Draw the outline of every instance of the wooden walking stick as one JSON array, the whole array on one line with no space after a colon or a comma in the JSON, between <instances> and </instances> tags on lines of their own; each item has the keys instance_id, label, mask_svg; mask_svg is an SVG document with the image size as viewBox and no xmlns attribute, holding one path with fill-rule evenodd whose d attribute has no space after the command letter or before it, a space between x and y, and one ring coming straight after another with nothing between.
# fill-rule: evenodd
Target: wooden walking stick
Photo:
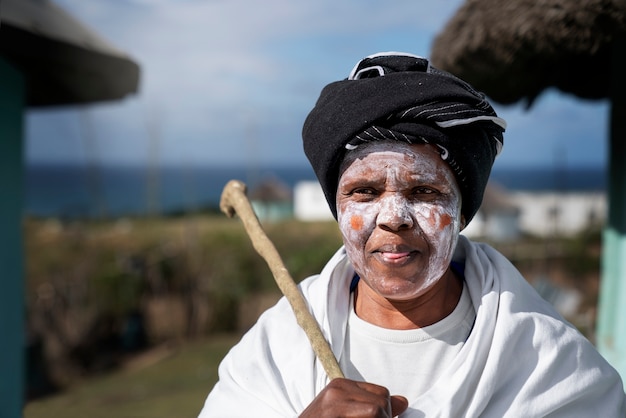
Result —
<instances>
[{"instance_id":1,"label":"wooden walking stick","mask_svg":"<svg viewBox=\"0 0 626 418\"><path fill-rule=\"evenodd\" d=\"M302 295L290 274L286 268L277 250L264 231L247 197L245 184L236 180L231 180L226 184L221 195L220 208L229 218L237 214L243 223L246 231L255 249L264 259L268 265L280 290L289 302L295 314L297 322L306 334L316 355L322 364L327 374L331 380L343 376L337 361L317 322L310 312Z\"/></svg>"}]
</instances>

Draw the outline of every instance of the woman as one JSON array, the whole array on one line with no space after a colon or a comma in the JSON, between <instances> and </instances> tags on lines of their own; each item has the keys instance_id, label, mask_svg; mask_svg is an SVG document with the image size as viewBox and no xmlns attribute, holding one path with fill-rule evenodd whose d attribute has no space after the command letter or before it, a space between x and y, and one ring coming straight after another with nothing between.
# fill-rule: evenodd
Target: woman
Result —
<instances>
[{"instance_id":1,"label":"woman","mask_svg":"<svg viewBox=\"0 0 626 418\"><path fill-rule=\"evenodd\" d=\"M200 417L257 416L358 417L502 416L625 417L626 402L621 379L589 342L542 300L504 257L488 245L473 243L459 234L478 210L494 159L502 148L504 124L482 96L461 80L431 67L426 59L408 54L382 53L361 60L347 79L327 85L305 123L303 131L304 148L341 230L344 244L320 274L302 282L301 287L347 378L329 381L284 299L267 311L227 356L220 367L220 380L208 397Z\"/></svg>"}]
</instances>

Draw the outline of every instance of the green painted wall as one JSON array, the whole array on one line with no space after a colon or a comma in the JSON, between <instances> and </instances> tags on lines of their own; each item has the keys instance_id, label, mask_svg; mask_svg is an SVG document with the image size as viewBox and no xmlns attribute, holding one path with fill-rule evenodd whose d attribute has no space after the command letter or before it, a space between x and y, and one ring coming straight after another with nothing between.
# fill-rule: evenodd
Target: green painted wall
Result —
<instances>
[{"instance_id":1,"label":"green painted wall","mask_svg":"<svg viewBox=\"0 0 626 418\"><path fill-rule=\"evenodd\" d=\"M602 283L600 299L600 307L598 321L597 344L599 350L603 355L618 371L626 382L626 302L626 243L626 235L611 227L604 230L603 243L603 262Z\"/></svg>"},{"instance_id":2,"label":"green painted wall","mask_svg":"<svg viewBox=\"0 0 626 418\"><path fill-rule=\"evenodd\" d=\"M0 57L0 282L0 417L5 418L16 418L22 416L24 384L24 295L22 233L23 180L23 157L22 148L25 83L21 74Z\"/></svg>"},{"instance_id":3,"label":"green painted wall","mask_svg":"<svg viewBox=\"0 0 626 418\"><path fill-rule=\"evenodd\" d=\"M614 41L614 48L612 66L611 107L609 141L608 197L609 203L608 222L603 235L603 249L601 282L597 332L597 345L600 352L619 372L624 382L626 382L626 81L623 76L626 69L626 36L621 36Z\"/></svg>"},{"instance_id":4,"label":"green painted wall","mask_svg":"<svg viewBox=\"0 0 626 418\"><path fill-rule=\"evenodd\" d=\"M600 351L604 356L620 373L622 379L626 382L626 163L626 100L612 104L612 125L609 152L609 185L608 189L609 205L608 224L604 231L603 238L603 249L602 268L597 337L597 344Z\"/></svg>"}]
</instances>

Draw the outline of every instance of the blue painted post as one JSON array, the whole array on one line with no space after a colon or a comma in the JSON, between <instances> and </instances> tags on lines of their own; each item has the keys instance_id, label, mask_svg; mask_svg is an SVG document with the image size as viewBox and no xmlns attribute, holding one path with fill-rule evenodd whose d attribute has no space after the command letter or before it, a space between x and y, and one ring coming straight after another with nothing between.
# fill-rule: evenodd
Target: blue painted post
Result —
<instances>
[{"instance_id":1,"label":"blue painted post","mask_svg":"<svg viewBox=\"0 0 626 418\"><path fill-rule=\"evenodd\" d=\"M22 228L23 184L22 177L23 163L22 149L23 117L25 102L25 85L23 75L0 57L0 417L5 418L17 418L22 416L24 389L24 295L23 272Z\"/></svg>"},{"instance_id":2,"label":"blue painted post","mask_svg":"<svg viewBox=\"0 0 626 418\"><path fill-rule=\"evenodd\" d=\"M626 39L617 40L613 59L613 84L611 90L611 110L608 182L608 195L609 205L608 222L603 234L603 245L602 268L597 333L597 345L600 352L618 371L626 383L626 81L622 78L626 69L626 58L623 53L626 49Z\"/></svg>"}]
</instances>

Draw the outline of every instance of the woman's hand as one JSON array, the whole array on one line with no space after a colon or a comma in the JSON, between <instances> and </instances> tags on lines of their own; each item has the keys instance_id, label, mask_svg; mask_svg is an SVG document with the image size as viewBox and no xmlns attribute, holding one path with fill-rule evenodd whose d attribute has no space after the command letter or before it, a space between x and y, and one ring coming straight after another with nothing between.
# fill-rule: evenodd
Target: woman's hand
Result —
<instances>
[{"instance_id":1,"label":"woman's hand","mask_svg":"<svg viewBox=\"0 0 626 418\"><path fill-rule=\"evenodd\" d=\"M369 383L337 378L330 382L301 414L300 418L312 417L319 418L344 417L377 418L392 418L404 412L408 407L408 400L401 396L390 396L389 391L384 387Z\"/></svg>"}]
</instances>

